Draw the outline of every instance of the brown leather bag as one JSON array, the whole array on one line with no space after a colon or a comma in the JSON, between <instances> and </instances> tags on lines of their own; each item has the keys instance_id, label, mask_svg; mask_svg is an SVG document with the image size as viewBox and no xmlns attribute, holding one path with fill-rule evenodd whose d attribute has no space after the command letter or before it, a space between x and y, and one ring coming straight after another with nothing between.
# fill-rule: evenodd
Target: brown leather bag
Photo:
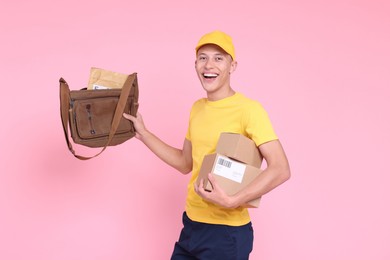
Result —
<instances>
[{"instance_id":1,"label":"brown leather bag","mask_svg":"<svg viewBox=\"0 0 390 260\"><path fill-rule=\"evenodd\" d=\"M90 159L97 156L103 152L107 146L112 146L120 144L130 139L135 136L135 130L132 122L123 117L124 112L136 116L138 108L138 97L139 93L138 89L137 74L134 73L129 76L121 89L90 90L83 89L81 90L70 90L66 81L62 77L60 80L60 103L62 124L68 148L75 157L82 160ZM90 147L103 147L101 151L93 156L87 157L76 154L70 141L68 128L69 123L70 132L74 143Z\"/></svg>"}]
</instances>

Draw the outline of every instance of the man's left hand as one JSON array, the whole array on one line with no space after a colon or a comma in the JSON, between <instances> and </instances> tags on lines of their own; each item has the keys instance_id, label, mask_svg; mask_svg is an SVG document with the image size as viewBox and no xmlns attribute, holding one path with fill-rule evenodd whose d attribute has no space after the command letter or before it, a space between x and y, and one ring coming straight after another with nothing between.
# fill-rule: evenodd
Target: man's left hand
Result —
<instances>
[{"instance_id":1,"label":"man's left hand","mask_svg":"<svg viewBox=\"0 0 390 260\"><path fill-rule=\"evenodd\" d=\"M208 178L209 181L213 188L211 191L208 191L203 188L203 179L200 180L199 184L198 186L196 182L194 185L195 192L201 197L206 200L213 203L226 208L235 208L239 206L240 205L235 205L234 198L234 197L227 195L221 188L218 184L214 177L211 173L209 173Z\"/></svg>"}]
</instances>

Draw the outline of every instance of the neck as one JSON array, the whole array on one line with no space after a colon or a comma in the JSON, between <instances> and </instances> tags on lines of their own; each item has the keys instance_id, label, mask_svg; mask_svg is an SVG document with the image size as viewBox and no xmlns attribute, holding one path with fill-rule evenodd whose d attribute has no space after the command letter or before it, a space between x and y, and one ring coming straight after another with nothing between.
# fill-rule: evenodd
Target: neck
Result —
<instances>
[{"instance_id":1,"label":"neck","mask_svg":"<svg viewBox=\"0 0 390 260\"><path fill-rule=\"evenodd\" d=\"M207 95L207 99L210 101L217 101L234 95L235 93L235 91L230 87L225 91L221 92L208 92Z\"/></svg>"}]
</instances>

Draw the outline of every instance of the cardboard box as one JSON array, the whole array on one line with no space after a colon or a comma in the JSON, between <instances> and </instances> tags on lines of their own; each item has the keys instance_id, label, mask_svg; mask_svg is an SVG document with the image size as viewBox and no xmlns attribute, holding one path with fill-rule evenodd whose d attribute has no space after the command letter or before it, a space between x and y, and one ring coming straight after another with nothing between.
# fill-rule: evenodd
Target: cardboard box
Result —
<instances>
[{"instance_id":1,"label":"cardboard box","mask_svg":"<svg viewBox=\"0 0 390 260\"><path fill-rule=\"evenodd\" d=\"M217 145L216 149L216 153L224 155L228 157L244 163L255 167L260 168L262 163L262 157L259 150L254 141L242 135L234 133L221 133Z\"/></svg>"},{"instance_id":2,"label":"cardboard box","mask_svg":"<svg viewBox=\"0 0 390 260\"><path fill-rule=\"evenodd\" d=\"M229 195L233 195L245 187L250 183L261 173L261 169L255 167L250 165L245 164L229 158L226 156L216 153L205 156L200 170L198 180L198 185L201 178L203 180L203 184L206 190L211 191L212 187L208 179L208 174L211 173L213 174L219 186ZM258 207L260 202L260 197L247 203L244 207Z\"/></svg>"}]
</instances>

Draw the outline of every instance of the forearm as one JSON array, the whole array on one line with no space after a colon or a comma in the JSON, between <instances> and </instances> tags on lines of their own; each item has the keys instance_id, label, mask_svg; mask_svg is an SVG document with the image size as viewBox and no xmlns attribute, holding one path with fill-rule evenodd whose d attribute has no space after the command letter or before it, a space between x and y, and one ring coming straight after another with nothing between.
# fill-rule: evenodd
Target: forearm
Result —
<instances>
[{"instance_id":1,"label":"forearm","mask_svg":"<svg viewBox=\"0 0 390 260\"><path fill-rule=\"evenodd\" d=\"M174 168L181 172L181 173L186 174L191 171L192 167L192 162L187 159L185 155L183 150L173 147L167 144L160 139L148 130L145 130L139 138L151 151L163 161Z\"/></svg>"},{"instance_id":2,"label":"forearm","mask_svg":"<svg viewBox=\"0 0 390 260\"><path fill-rule=\"evenodd\" d=\"M269 167L262 172L257 178L246 187L239 192L234 195L231 199L232 207L237 207L262 196L274 189L286 181L290 178L290 170L287 164L285 167L280 166L276 167Z\"/></svg>"}]
</instances>

